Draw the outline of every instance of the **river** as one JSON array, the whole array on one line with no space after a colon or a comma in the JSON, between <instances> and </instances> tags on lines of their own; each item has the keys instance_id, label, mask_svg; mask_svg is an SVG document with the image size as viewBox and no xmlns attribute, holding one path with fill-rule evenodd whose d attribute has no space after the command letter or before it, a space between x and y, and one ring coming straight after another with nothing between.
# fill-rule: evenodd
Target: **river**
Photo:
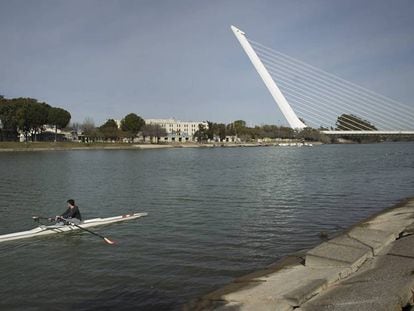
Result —
<instances>
[{"instance_id":1,"label":"river","mask_svg":"<svg viewBox=\"0 0 414 311\"><path fill-rule=\"evenodd\" d=\"M268 265L287 254L308 248L320 243L319 232L334 233L409 196L414 196L414 142L352 145L326 145L311 147L201 148L185 148L154 150L105 150L21 152L0 153L0 235L34 228L33 215L49 216L63 213L68 198L75 198L84 218L115 216L132 212L148 212L148 216L137 220L95 228L97 232L118 242L115 246L108 245L95 236L84 232L77 232L2 243L0 249L0 310L179 310L183 304L231 282L234 278Z\"/></svg>"}]
</instances>

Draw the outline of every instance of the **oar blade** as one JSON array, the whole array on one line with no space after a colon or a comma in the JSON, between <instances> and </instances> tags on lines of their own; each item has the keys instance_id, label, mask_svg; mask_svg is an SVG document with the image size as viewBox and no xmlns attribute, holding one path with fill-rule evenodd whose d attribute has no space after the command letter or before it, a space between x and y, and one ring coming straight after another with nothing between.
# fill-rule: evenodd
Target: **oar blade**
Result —
<instances>
[{"instance_id":1,"label":"oar blade","mask_svg":"<svg viewBox=\"0 0 414 311\"><path fill-rule=\"evenodd\" d=\"M107 242L107 243L112 245L116 243L115 242L105 237L104 236L104 241Z\"/></svg>"}]
</instances>

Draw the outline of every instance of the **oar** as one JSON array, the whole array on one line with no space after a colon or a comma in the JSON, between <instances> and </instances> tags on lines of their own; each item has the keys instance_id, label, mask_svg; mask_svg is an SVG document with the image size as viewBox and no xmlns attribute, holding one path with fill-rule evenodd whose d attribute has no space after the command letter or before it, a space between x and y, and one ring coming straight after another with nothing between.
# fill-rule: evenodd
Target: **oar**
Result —
<instances>
[{"instance_id":1,"label":"oar","mask_svg":"<svg viewBox=\"0 0 414 311\"><path fill-rule=\"evenodd\" d=\"M35 221L39 222L39 220L46 220L51 221L49 222L55 221L55 217L46 217L36 216L32 216L32 219Z\"/></svg>"},{"instance_id":2,"label":"oar","mask_svg":"<svg viewBox=\"0 0 414 311\"><path fill-rule=\"evenodd\" d=\"M97 233L85 228L78 225L62 217L58 217L58 219L60 219L69 224L74 226L82 230L90 233L101 238L106 242L111 245L115 244L115 242L106 237L103 236ZM32 218L36 221L40 219L46 219L50 220L52 218L41 217L33 216Z\"/></svg>"},{"instance_id":3,"label":"oar","mask_svg":"<svg viewBox=\"0 0 414 311\"><path fill-rule=\"evenodd\" d=\"M62 217L58 217L58 219L62 219L65 222L70 223L68 224L73 225L78 228L85 231L90 233L101 238L106 242L111 245L115 244L115 242L110 240L110 239L99 234L90 230L80 226Z\"/></svg>"}]
</instances>

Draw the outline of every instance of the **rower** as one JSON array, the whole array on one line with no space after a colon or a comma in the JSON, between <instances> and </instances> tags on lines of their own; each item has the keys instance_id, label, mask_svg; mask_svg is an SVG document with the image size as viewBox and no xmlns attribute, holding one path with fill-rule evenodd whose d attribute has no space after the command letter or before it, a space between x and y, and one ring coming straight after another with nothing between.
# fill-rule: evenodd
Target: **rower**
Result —
<instances>
[{"instance_id":1,"label":"rower","mask_svg":"<svg viewBox=\"0 0 414 311\"><path fill-rule=\"evenodd\" d=\"M67 204L67 209L62 215L54 217L57 222L58 221L64 219L66 219L72 223L79 224L81 221L81 215L78 207L73 199L69 199L68 201L67 199L68 206ZM57 224L63 224L65 223L61 221Z\"/></svg>"}]
</instances>

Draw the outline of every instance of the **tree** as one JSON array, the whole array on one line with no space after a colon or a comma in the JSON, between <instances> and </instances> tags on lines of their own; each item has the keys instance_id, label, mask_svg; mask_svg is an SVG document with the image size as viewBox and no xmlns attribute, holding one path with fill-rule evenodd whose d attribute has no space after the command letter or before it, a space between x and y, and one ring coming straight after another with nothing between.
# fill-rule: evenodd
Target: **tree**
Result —
<instances>
[{"instance_id":1,"label":"tree","mask_svg":"<svg viewBox=\"0 0 414 311\"><path fill-rule=\"evenodd\" d=\"M99 129L105 139L116 140L118 139L120 135L117 123L112 119L108 119L104 124L99 127Z\"/></svg>"},{"instance_id":2,"label":"tree","mask_svg":"<svg viewBox=\"0 0 414 311\"><path fill-rule=\"evenodd\" d=\"M167 136L167 134L166 129L157 124L146 124L142 126L141 131L143 136L146 137L150 137L151 143L154 137L156 138L156 143L159 143L159 138L162 137Z\"/></svg>"},{"instance_id":3,"label":"tree","mask_svg":"<svg viewBox=\"0 0 414 311\"><path fill-rule=\"evenodd\" d=\"M145 124L145 121L139 116L133 113L129 113L121 122L121 129L129 134L132 140L137 134L140 130Z\"/></svg>"},{"instance_id":4,"label":"tree","mask_svg":"<svg viewBox=\"0 0 414 311\"><path fill-rule=\"evenodd\" d=\"M247 138L251 137L249 130L246 125L246 122L243 120L237 120L233 122L232 130L234 131L234 135L239 137L243 137L245 139L249 139Z\"/></svg>"},{"instance_id":5,"label":"tree","mask_svg":"<svg viewBox=\"0 0 414 311\"><path fill-rule=\"evenodd\" d=\"M221 123L215 123L208 121L207 122L208 126L207 133L208 138L212 140L213 139L218 136L220 140L224 140L226 136L226 125Z\"/></svg>"},{"instance_id":6,"label":"tree","mask_svg":"<svg viewBox=\"0 0 414 311\"><path fill-rule=\"evenodd\" d=\"M246 126L246 122L243 120L237 120L233 122L236 133L236 135L239 135L245 132Z\"/></svg>"},{"instance_id":7,"label":"tree","mask_svg":"<svg viewBox=\"0 0 414 311\"><path fill-rule=\"evenodd\" d=\"M13 141L17 140L18 135L17 128L18 124L17 123L17 118L16 113L18 108L11 100L3 98L0 99L0 119L2 127L1 132L1 139L4 140L13 140Z\"/></svg>"},{"instance_id":8,"label":"tree","mask_svg":"<svg viewBox=\"0 0 414 311\"><path fill-rule=\"evenodd\" d=\"M10 102L12 109L13 116L12 117L16 123L18 129L24 132L25 140L27 141L29 133L32 133L32 139L36 137L37 134L48 121L48 114L51 107L45 103L39 103L36 99L30 98L14 98Z\"/></svg>"},{"instance_id":9,"label":"tree","mask_svg":"<svg viewBox=\"0 0 414 311\"><path fill-rule=\"evenodd\" d=\"M366 131L370 131L377 130L377 128L367 120L364 120L352 114L342 114L342 115L338 117L336 122L337 130L341 130L345 131L349 130Z\"/></svg>"},{"instance_id":10,"label":"tree","mask_svg":"<svg viewBox=\"0 0 414 311\"><path fill-rule=\"evenodd\" d=\"M237 120L233 122L235 127L238 129L240 129L246 127L246 122L243 120Z\"/></svg>"},{"instance_id":11,"label":"tree","mask_svg":"<svg viewBox=\"0 0 414 311\"><path fill-rule=\"evenodd\" d=\"M23 132L26 142L30 132L32 140L37 138L37 134L43 130L43 126L46 124L54 125L59 128L65 127L70 122L70 113L63 109L59 108L53 108L49 105L43 102L39 102L33 98L19 98L7 99L3 97L0 100L0 119L3 127L2 134L2 139L6 138L6 140L17 140L18 135L18 131Z\"/></svg>"},{"instance_id":12,"label":"tree","mask_svg":"<svg viewBox=\"0 0 414 311\"><path fill-rule=\"evenodd\" d=\"M221 124L217 124L217 133L216 133L220 139L220 140L224 140L226 137L226 128L225 124L219 123Z\"/></svg>"},{"instance_id":13,"label":"tree","mask_svg":"<svg viewBox=\"0 0 414 311\"><path fill-rule=\"evenodd\" d=\"M80 126L82 133L85 137L85 139L88 143L91 140L95 141L98 137L98 131L92 118L87 117Z\"/></svg>"},{"instance_id":14,"label":"tree","mask_svg":"<svg viewBox=\"0 0 414 311\"><path fill-rule=\"evenodd\" d=\"M198 130L195 132L193 136L197 139L197 141L201 143L201 142L209 140L208 139L208 130L203 124L199 124L198 126Z\"/></svg>"},{"instance_id":15,"label":"tree","mask_svg":"<svg viewBox=\"0 0 414 311\"><path fill-rule=\"evenodd\" d=\"M217 124L209 121L207 121L208 126L208 130L206 131L207 133L208 139L213 139L215 135L215 124Z\"/></svg>"},{"instance_id":16,"label":"tree","mask_svg":"<svg viewBox=\"0 0 414 311\"><path fill-rule=\"evenodd\" d=\"M319 130L308 127L306 127L297 133L296 138L301 139L307 141L320 141L325 143L329 143L330 142L330 138L325 135L319 131Z\"/></svg>"},{"instance_id":17,"label":"tree","mask_svg":"<svg viewBox=\"0 0 414 311\"><path fill-rule=\"evenodd\" d=\"M87 117L80 126L80 128L84 135L88 136L92 131L96 129L95 123L94 122L92 118Z\"/></svg>"},{"instance_id":18,"label":"tree","mask_svg":"<svg viewBox=\"0 0 414 311\"><path fill-rule=\"evenodd\" d=\"M226 127L226 134L229 135L234 136L236 135L235 126L234 128L234 123L229 123L231 124L227 124Z\"/></svg>"},{"instance_id":19,"label":"tree","mask_svg":"<svg viewBox=\"0 0 414 311\"><path fill-rule=\"evenodd\" d=\"M49 112L51 108L48 104L44 103L33 102L28 104L28 109L29 125L34 135L34 140L37 140L37 134L41 131L42 131L44 125L48 123Z\"/></svg>"},{"instance_id":20,"label":"tree","mask_svg":"<svg viewBox=\"0 0 414 311\"><path fill-rule=\"evenodd\" d=\"M53 125L55 128L55 143L57 139L57 128L61 129L65 127L69 124L71 118L71 114L67 111L61 108L56 108L54 107L49 109L48 118L48 123L49 125Z\"/></svg>"},{"instance_id":21,"label":"tree","mask_svg":"<svg viewBox=\"0 0 414 311\"><path fill-rule=\"evenodd\" d=\"M74 122L68 125L69 129L75 132L78 132L81 128L81 124L77 122Z\"/></svg>"}]
</instances>

